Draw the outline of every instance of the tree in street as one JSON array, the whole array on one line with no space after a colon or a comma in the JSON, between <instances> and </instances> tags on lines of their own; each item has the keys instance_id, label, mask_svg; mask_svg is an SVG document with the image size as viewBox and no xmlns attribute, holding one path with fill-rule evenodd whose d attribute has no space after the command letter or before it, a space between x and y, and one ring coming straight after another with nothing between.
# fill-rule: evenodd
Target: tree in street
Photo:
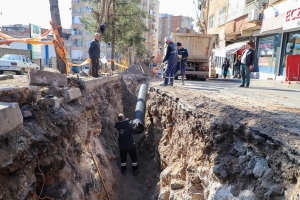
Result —
<instances>
[{"instance_id":1,"label":"tree in street","mask_svg":"<svg viewBox=\"0 0 300 200\"><path fill-rule=\"evenodd\" d=\"M52 25L54 27L58 27L58 33L61 39L62 37L63 39L62 28L57 26L61 26L60 12L59 11L58 0L49 0ZM67 73L66 69L66 65L65 63L59 54L57 50L58 49L55 49L56 53L56 58L57 68L62 74L66 74Z\"/></svg>"},{"instance_id":2,"label":"tree in street","mask_svg":"<svg viewBox=\"0 0 300 200\"><path fill-rule=\"evenodd\" d=\"M131 62L132 65L132 56L143 57L147 52L146 47L144 43L146 39L142 36L145 32L149 31L147 27L144 22L147 17L147 13L141 9L141 1L139 0L88 0L92 5L93 9L92 14L88 16L81 19L85 29L91 32L100 32L100 25L105 22L106 26L105 34L101 37L105 43L112 42L112 49L111 56L112 62L114 58L115 50L120 53L127 56ZM113 62L112 64L112 70L114 70Z\"/></svg>"}]
</instances>

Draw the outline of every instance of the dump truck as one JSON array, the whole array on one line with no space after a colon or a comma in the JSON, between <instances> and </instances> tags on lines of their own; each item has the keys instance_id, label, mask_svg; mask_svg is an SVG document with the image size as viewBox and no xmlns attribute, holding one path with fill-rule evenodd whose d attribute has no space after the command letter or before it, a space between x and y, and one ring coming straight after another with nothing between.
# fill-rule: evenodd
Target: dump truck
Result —
<instances>
[{"instance_id":1,"label":"dump truck","mask_svg":"<svg viewBox=\"0 0 300 200\"><path fill-rule=\"evenodd\" d=\"M216 35L214 34L204 34L188 33L176 32L172 32L171 37L174 43L180 42L181 43L183 47L187 49L189 55L187 59L186 74L186 78L189 80L194 80L198 77L201 80L205 80L210 77L209 76L209 59L211 55L214 40L216 39Z\"/></svg>"}]
</instances>

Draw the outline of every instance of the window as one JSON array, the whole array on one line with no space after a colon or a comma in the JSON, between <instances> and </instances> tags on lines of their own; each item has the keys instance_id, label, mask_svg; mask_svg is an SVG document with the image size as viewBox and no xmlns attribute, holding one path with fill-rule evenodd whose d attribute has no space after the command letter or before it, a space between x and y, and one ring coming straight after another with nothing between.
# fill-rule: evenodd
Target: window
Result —
<instances>
[{"instance_id":1,"label":"window","mask_svg":"<svg viewBox=\"0 0 300 200\"><path fill-rule=\"evenodd\" d=\"M277 57L277 50L279 46L280 48L281 39L281 35L279 34L275 34L275 35L260 37L258 39L258 45L257 52L258 62L259 72L275 74L275 67L277 58L280 59L278 55Z\"/></svg>"},{"instance_id":2,"label":"window","mask_svg":"<svg viewBox=\"0 0 300 200\"><path fill-rule=\"evenodd\" d=\"M83 17L81 16L72 16L72 23L75 24L81 24L80 19L81 18Z\"/></svg>"},{"instance_id":3,"label":"window","mask_svg":"<svg viewBox=\"0 0 300 200\"><path fill-rule=\"evenodd\" d=\"M87 41L86 44L87 47L90 47L90 41Z\"/></svg>"},{"instance_id":4,"label":"window","mask_svg":"<svg viewBox=\"0 0 300 200\"><path fill-rule=\"evenodd\" d=\"M91 12L92 11L92 7L90 6L86 6L86 12Z\"/></svg>"},{"instance_id":5,"label":"window","mask_svg":"<svg viewBox=\"0 0 300 200\"><path fill-rule=\"evenodd\" d=\"M225 19L226 9L225 7L220 10L219 11L218 25L220 26L224 24L225 23Z\"/></svg>"},{"instance_id":6,"label":"window","mask_svg":"<svg viewBox=\"0 0 300 200\"><path fill-rule=\"evenodd\" d=\"M212 29L213 27L214 19L214 15L211 15L209 18L209 29Z\"/></svg>"}]
</instances>

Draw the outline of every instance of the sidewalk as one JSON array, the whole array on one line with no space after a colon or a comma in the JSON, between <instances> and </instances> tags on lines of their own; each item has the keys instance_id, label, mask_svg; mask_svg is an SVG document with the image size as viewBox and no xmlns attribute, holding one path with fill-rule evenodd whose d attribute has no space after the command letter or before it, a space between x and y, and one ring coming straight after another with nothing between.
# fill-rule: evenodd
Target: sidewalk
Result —
<instances>
[{"instance_id":1,"label":"sidewalk","mask_svg":"<svg viewBox=\"0 0 300 200\"><path fill-rule=\"evenodd\" d=\"M253 85L257 86L276 87L285 88L296 89L300 89L300 82L292 81L294 82L286 82L278 80L269 80L255 79L251 79L250 82L250 86ZM241 81L241 79L229 78L209 78L209 80L220 81L224 81L240 83Z\"/></svg>"}]
</instances>

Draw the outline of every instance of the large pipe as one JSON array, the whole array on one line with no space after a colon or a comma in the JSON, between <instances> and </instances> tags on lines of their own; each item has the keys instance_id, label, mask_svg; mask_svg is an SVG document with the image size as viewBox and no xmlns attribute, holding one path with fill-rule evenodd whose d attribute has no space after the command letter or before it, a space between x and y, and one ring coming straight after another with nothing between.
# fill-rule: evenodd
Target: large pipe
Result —
<instances>
[{"instance_id":1,"label":"large pipe","mask_svg":"<svg viewBox=\"0 0 300 200\"><path fill-rule=\"evenodd\" d=\"M134 128L135 132L135 133L139 134L143 132L144 130L144 122L145 114L146 102L148 85L144 84L143 83L140 87L137 101L133 123Z\"/></svg>"}]
</instances>

